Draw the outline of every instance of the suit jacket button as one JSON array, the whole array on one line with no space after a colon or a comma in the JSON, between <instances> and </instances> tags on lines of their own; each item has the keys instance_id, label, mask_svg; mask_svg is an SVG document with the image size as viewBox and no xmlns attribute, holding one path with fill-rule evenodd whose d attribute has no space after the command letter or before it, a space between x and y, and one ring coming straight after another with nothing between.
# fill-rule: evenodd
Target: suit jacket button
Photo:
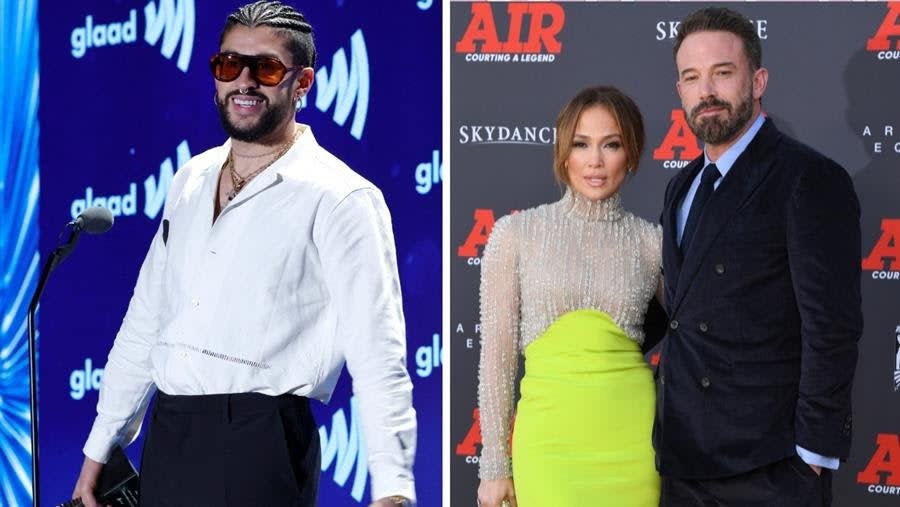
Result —
<instances>
[{"instance_id":1,"label":"suit jacket button","mask_svg":"<svg viewBox=\"0 0 900 507\"><path fill-rule=\"evenodd\" d=\"M708 377L704 377L701 379L701 383L702 387L707 388L709 387L711 383L709 378Z\"/></svg>"},{"instance_id":2,"label":"suit jacket button","mask_svg":"<svg viewBox=\"0 0 900 507\"><path fill-rule=\"evenodd\" d=\"M708 324L705 322L701 322L699 325L699 327L700 331L704 333L708 332L709 328Z\"/></svg>"},{"instance_id":3,"label":"suit jacket button","mask_svg":"<svg viewBox=\"0 0 900 507\"><path fill-rule=\"evenodd\" d=\"M721 275L725 273L725 265L720 263L715 265L715 270L717 274Z\"/></svg>"},{"instance_id":4,"label":"suit jacket button","mask_svg":"<svg viewBox=\"0 0 900 507\"><path fill-rule=\"evenodd\" d=\"M670 329L674 330L678 328L678 324L679 325L677 320L672 320L669 325Z\"/></svg>"}]
</instances>

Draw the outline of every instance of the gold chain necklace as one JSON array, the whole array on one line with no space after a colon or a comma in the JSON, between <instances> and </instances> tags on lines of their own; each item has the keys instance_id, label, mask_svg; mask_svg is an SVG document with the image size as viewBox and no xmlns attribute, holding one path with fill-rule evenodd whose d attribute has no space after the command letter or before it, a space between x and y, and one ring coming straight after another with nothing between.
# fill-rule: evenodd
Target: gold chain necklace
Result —
<instances>
[{"instance_id":1,"label":"gold chain necklace","mask_svg":"<svg viewBox=\"0 0 900 507\"><path fill-rule=\"evenodd\" d=\"M276 161L280 159L293 145L298 135L299 130L295 128L295 132L291 139L282 146L274 158L259 168L245 176L241 176L235 169L234 164L233 149L230 150L225 165L228 170L234 188L229 192L227 197L228 201L233 200L249 181L253 179L256 175L260 173L269 167Z\"/></svg>"}]
</instances>

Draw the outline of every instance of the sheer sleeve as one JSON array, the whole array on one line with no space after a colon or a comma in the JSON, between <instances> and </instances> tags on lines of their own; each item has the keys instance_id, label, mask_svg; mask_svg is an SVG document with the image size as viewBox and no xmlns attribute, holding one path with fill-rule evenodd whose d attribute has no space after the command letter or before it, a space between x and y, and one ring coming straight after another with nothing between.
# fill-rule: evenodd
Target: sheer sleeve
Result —
<instances>
[{"instance_id":1,"label":"sheer sleeve","mask_svg":"<svg viewBox=\"0 0 900 507\"><path fill-rule=\"evenodd\" d=\"M480 301L481 344L478 395L483 448L480 460L480 478L484 480L500 479L512 476L509 452L510 419L513 411L515 384L518 365L518 346L520 307L516 228L511 216L507 216L496 221L484 253L481 266Z\"/></svg>"},{"instance_id":2,"label":"sheer sleeve","mask_svg":"<svg viewBox=\"0 0 900 507\"><path fill-rule=\"evenodd\" d=\"M647 243L650 247L648 253L647 260L659 274L657 281L659 284L662 280L662 273L661 269L662 263L662 226L657 224L648 223L647 233L648 239Z\"/></svg>"}]
</instances>

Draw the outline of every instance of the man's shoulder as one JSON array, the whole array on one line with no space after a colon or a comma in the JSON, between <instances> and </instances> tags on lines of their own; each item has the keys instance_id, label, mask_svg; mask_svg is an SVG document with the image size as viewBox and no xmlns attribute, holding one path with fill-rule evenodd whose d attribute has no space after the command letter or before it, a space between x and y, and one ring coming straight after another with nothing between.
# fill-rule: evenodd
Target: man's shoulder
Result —
<instances>
[{"instance_id":1,"label":"man's shoulder","mask_svg":"<svg viewBox=\"0 0 900 507\"><path fill-rule=\"evenodd\" d=\"M221 145L210 148L203 152L193 156L182 166L178 170L175 175L173 181L184 181L192 177L197 175L213 166L219 160L224 160L225 154L225 146Z\"/></svg>"},{"instance_id":2,"label":"man's shoulder","mask_svg":"<svg viewBox=\"0 0 900 507\"><path fill-rule=\"evenodd\" d=\"M296 159L282 174L288 179L296 182L306 188L312 187L325 194L340 200L355 191L365 189L378 190L374 184L354 170L345 162L312 139L304 144Z\"/></svg>"},{"instance_id":3,"label":"man's shoulder","mask_svg":"<svg viewBox=\"0 0 900 507\"><path fill-rule=\"evenodd\" d=\"M797 170L803 170L810 167L825 167L833 170L835 169L844 170L842 166L822 152L810 145L787 134L782 131L778 131L778 142L776 146L776 159L786 164L794 166Z\"/></svg>"}]
</instances>

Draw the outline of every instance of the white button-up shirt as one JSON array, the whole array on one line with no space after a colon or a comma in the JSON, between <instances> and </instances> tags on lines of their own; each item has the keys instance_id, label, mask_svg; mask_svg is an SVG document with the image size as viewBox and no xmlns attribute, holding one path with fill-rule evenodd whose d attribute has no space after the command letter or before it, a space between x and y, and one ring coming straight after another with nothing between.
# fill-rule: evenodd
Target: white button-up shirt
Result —
<instances>
[{"instance_id":1,"label":"white button-up shirt","mask_svg":"<svg viewBox=\"0 0 900 507\"><path fill-rule=\"evenodd\" d=\"M98 402L98 414L84 449L85 456L104 463L114 445L133 442L155 389L175 395L257 392L269 395L288 393L329 401L345 359L359 406L372 480L373 499L397 494L415 499L412 468L416 442L416 420L411 398L412 385L406 367L405 328L390 216L379 190L317 144L310 128L305 129L287 153L248 183L213 223L213 206L219 173L230 147L230 141L191 159L172 179L163 215L169 226L166 242L160 228L143 263L129 307L108 359Z\"/></svg>"}]
</instances>

